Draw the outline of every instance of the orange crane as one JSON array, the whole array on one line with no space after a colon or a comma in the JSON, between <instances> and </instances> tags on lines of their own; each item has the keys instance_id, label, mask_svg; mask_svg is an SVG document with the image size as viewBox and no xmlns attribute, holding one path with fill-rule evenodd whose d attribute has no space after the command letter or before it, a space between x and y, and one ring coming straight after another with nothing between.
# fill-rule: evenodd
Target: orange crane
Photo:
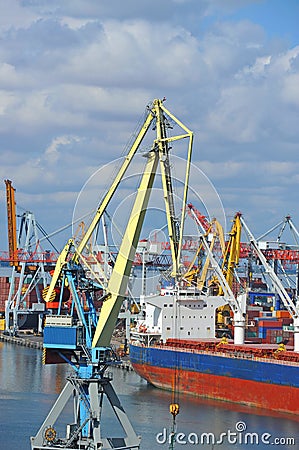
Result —
<instances>
[{"instance_id":1,"label":"orange crane","mask_svg":"<svg viewBox=\"0 0 299 450\"><path fill-rule=\"evenodd\" d=\"M16 189L12 185L12 180L5 180L6 188L7 215L8 231L8 245L9 251L0 251L0 261L6 261L19 272L21 270L20 263L26 263L27 265L32 262L32 265L27 267L27 269L34 270L36 269L35 264L42 263L52 266L56 263L58 256L55 252L45 251L41 251L40 246L37 240L34 247L30 248L30 252L26 251L24 245L23 248L19 248L17 233L17 220L15 194ZM22 232L27 227L24 225L26 213L22 216Z\"/></svg>"},{"instance_id":2,"label":"orange crane","mask_svg":"<svg viewBox=\"0 0 299 450\"><path fill-rule=\"evenodd\" d=\"M48 277L46 271L53 267L53 254L41 251L37 230L37 225L33 213L26 211L21 217L20 229L17 238L15 190L10 180L5 180L7 197L8 236L9 252L7 256L0 255L0 260L8 261L12 269L8 296L5 308L5 324L7 333L16 334L20 323L19 316L36 315L37 329L41 331L44 307L41 296L40 285L46 286Z\"/></svg>"},{"instance_id":3,"label":"orange crane","mask_svg":"<svg viewBox=\"0 0 299 450\"><path fill-rule=\"evenodd\" d=\"M10 265L16 267L19 265L18 261L17 252L18 254L17 243L16 218L15 190L12 185L12 180L5 180L6 188L7 208L8 230L8 237L9 253Z\"/></svg>"}]
</instances>

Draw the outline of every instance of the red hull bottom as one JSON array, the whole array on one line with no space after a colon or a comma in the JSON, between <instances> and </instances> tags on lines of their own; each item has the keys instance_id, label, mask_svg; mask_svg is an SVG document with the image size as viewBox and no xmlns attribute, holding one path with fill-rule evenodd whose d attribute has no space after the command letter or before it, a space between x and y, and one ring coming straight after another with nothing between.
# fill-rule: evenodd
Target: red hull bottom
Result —
<instances>
[{"instance_id":1,"label":"red hull bottom","mask_svg":"<svg viewBox=\"0 0 299 450\"><path fill-rule=\"evenodd\" d=\"M278 412L295 414L299 414L299 389L294 387L270 384L240 379L201 373L192 371L186 371L179 373L171 369L138 364L133 364L134 369L138 374L156 387L167 390L172 390L175 385L177 390L183 393L192 394L199 397L204 397L272 410Z\"/></svg>"}]
</instances>

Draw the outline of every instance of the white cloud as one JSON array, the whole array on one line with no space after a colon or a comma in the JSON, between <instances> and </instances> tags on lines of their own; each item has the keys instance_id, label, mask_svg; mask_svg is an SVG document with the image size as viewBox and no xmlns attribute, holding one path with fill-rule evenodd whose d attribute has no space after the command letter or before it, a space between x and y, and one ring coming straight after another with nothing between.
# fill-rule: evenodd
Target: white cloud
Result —
<instances>
[{"instance_id":1,"label":"white cloud","mask_svg":"<svg viewBox=\"0 0 299 450\"><path fill-rule=\"evenodd\" d=\"M46 161L51 165L57 163L60 158L60 148L69 144L71 144L74 142L80 142L80 138L76 136L59 136L55 138L54 138L49 146L46 150L44 156Z\"/></svg>"},{"instance_id":2,"label":"white cloud","mask_svg":"<svg viewBox=\"0 0 299 450\"><path fill-rule=\"evenodd\" d=\"M191 71L192 65L197 57L197 41L182 28L175 28L168 24L154 24L144 21L134 21L126 22L108 21L103 24L103 31L99 32L96 39L83 47L78 47L76 51L72 51L67 59L66 64L60 67L61 72L70 79L80 80L84 83L126 89L132 86L144 89L151 84L157 86L176 86L186 80L187 74L192 75L196 73Z\"/></svg>"},{"instance_id":3,"label":"white cloud","mask_svg":"<svg viewBox=\"0 0 299 450\"><path fill-rule=\"evenodd\" d=\"M266 75L265 71L266 71L271 62L271 56L269 55L267 56L257 57L255 61L251 66L245 67L244 66L243 73L243 74L240 74L240 78L244 74L249 74L256 78ZM238 74L237 77L238 79Z\"/></svg>"},{"instance_id":4,"label":"white cloud","mask_svg":"<svg viewBox=\"0 0 299 450\"><path fill-rule=\"evenodd\" d=\"M65 16L61 18L60 22L62 25L66 25L68 27L73 30L78 30L83 27L92 22L96 22L96 20L89 19L85 19L68 16Z\"/></svg>"},{"instance_id":5,"label":"white cloud","mask_svg":"<svg viewBox=\"0 0 299 450\"><path fill-rule=\"evenodd\" d=\"M58 192L56 206L63 195L69 200L99 166L120 155L150 100L167 96L166 106L195 133L194 160L207 174L219 193L223 192L229 210L236 210L246 195L256 199L263 189L263 201L267 202L273 193L264 188L280 182L280 195L285 196L291 210L293 194L298 188L298 160L299 46L289 49L285 41L274 42L269 39L268 30L245 18L234 23L225 11L241 10L239 1L156 0L140 2L135 0L102 2L75 0L62 2L41 0L30 2L12 0L8 9L4 0L0 0L0 6L4 13L0 18L0 146L0 172L4 178L12 178L19 191L25 190L29 194L37 187L45 202L51 204L54 213L53 192ZM277 205L282 206L281 197L277 197ZM248 0L241 5L258 2ZM257 200L251 207L259 208Z\"/></svg>"}]
</instances>

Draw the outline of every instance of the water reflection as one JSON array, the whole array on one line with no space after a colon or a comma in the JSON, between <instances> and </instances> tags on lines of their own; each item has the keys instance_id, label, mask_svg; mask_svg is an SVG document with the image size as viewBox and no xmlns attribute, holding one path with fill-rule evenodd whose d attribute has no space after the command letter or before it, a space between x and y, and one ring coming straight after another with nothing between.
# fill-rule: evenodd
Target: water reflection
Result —
<instances>
[{"instance_id":1,"label":"water reflection","mask_svg":"<svg viewBox=\"0 0 299 450\"><path fill-rule=\"evenodd\" d=\"M64 365L52 365L42 366L42 351L40 350L0 342L0 386L7 392L27 392L59 393L65 383L66 374L69 370L68 366Z\"/></svg>"},{"instance_id":2,"label":"water reflection","mask_svg":"<svg viewBox=\"0 0 299 450\"><path fill-rule=\"evenodd\" d=\"M298 424L299 416L277 413L273 412L270 417L269 411L223 402L197 398L182 394L178 398L180 405L180 413L177 418L178 431L188 434L195 433L199 436L203 433L214 433L216 439L221 433L236 432L236 424L241 422L245 424L248 433L255 433L260 440L263 433L268 433L273 437L289 437L295 439L295 445L275 445L275 448L293 449L298 448L299 440ZM118 373L114 371L116 389L124 403L129 403L127 410L134 419L136 428L143 436L142 449L147 450L154 448L167 449L169 444L161 445L156 442L156 435L165 428L169 431L171 427L171 416L169 412L169 405L172 400L172 393L153 388L134 374L123 372ZM224 442L219 446L221 450L257 448L253 445L245 444L235 444ZM181 445L177 444L176 448L187 449L194 449L195 445L187 444ZM270 444L259 442L258 449L268 449ZM212 445L205 444L200 448L217 448L218 444ZM129 392L129 399L126 399L126 392Z\"/></svg>"},{"instance_id":3,"label":"water reflection","mask_svg":"<svg viewBox=\"0 0 299 450\"><path fill-rule=\"evenodd\" d=\"M66 377L70 370L67 365L53 365L43 366L41 360L42 354L40 350L17 346L7 343L0 343L0 397L1 401L0 416L0 428L1 438L0 449L19 450L30 450L30 436L35 434L64 386ZM211 432L217 436L230 430L235 431L236 422L245 422L248 431L261 434L267 432L272 436L293 437L296 441L295 445L275 445L275 448L293 449L298 447L299 440L298 427L299 417L279 414L270 417L268 412L227 403L199 399L185 395L179 395L180 411L177 420L178 431L188 434L193 433L201 434ZM113 385L121 400L137 433L142 436L141 450L168 449L168 443L158 444L156 437L164 428L170 431L171 421L171 416L169 412L169 405L171 401L171 393L157 389L149 385L134 373L112 368L114 378ZM222 450L256 448L264 450L268 449L270 445L259 443L258 447L246 444L231 444L224 442L218 447ZM112 410L106 405L102 425L104 431L115 427ZM176 450L195 449L197 445L186 444L176 444ZM207 444L199 446L204 449L218 448L217 444ZM65 410L69 421L71 406Z\"/></svg>"}]
</instances>

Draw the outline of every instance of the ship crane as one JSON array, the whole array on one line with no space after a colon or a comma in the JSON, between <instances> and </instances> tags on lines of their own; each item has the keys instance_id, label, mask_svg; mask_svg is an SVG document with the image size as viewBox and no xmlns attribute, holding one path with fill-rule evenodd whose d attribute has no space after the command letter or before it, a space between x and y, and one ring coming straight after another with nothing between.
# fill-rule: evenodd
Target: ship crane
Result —
<instances>
[{"instance_id":1,"label":"ship crane","mask_svg":"<svg viewBox=\"0 0 299 450\"><path fill-rule=\"evenodd\" d=\"M225 244L223 228L216 218L213 218L210 223L207 218L202 214L200 212L192 203L188 203L187 207L187 212L190 217L194 220L199 228L206 237L210 243L210 248L215 255L216 251L221 259L225 251ZM197 269L192 269L195 262L199 255L201 250L201 246L198 246L198 242L196 242L197 246L197 250L195 255L189 266L188 270L185 274L184 278L191 282L197 277L200 271L200 267L195 268ZM197 282L197 286L199 290L203 290L202 289L206 280L209 267L209 258L206 258L205 264L202 269L200 278Z\"/></svg>"},{"instance_id":2,"label":"ship crane","mask_svg":"<svg viewBox=\"0 0 299 450\"><path fill-rule=\"evenodd\" d=\"M207 253L211 266L215 271L225 299L233 312L234 318L234 345L243 345L244 343L246 315L246 293L242 293L236 298L233 293L231 288L223 272L218 263L215 259L213 254L203 234L202 236L201 234L200 239Z\"/></svg>"},{"instance_id":3,"label":"ship crane","mask_svg":"<svg viewBox=\"0 0 299 450\"><path fill-rule=\"evenodd\" d=\"M117 361L110 343L118 314L126 294L128 282L157 169L160 168L165 205L173 262L173 275L179 278L183 230L178 228L173 200L169 143L185 138L188 142L185 185L182 197L181 224L184 220L192 149L193 133L165 108L162 100L156 100L148 107L147 116L132 146L110 188L100 204L93 220L78 247L71 238L59 256L51 283L45 297L48 302L55 294L55 287L68 285L72 295L72 309L75 314L47 316L44 332L44 363L68 362L73 369L73 374L68 378L65 386L36 435L31 438L31 450L51 450L65 448L72 450L107 449L129 450L138 449L140 442L111 384L111 376L106 370ZM152 148L146 155L146 162L125 232L110 276L99 317L96 313L92 296L93 288L84 271L84 264L80 264L83 251L148 130L152 124L156 134ZM124 433L123 437L102 437L101 422L106 397ZM61 417L65 406L71 398L74 403L74 414L73 423L67 425L65 436L60 436L56 429L56 423ZM170 118L182 131L177 135L167 137L167 123Z\"/></svg>"},{"instance_id":4,"label":"ship crane","mask_svg":"<svg viewBox=\"0 0 299 450\"><path fill-rule=\"evenodd\" d=\"M232 228L230 232L230 239L224 249L224 239L220 237L223 235L219 231L221 247L224 253L222 266L221 269L213 254L211 246L208 243L206 239L206 233L200 235L200 240L207 254L206 265L208 263L216 273L216 281L219 286L219 290L218 295L222 295L233 312L234 318L234 342L236 345L240 345L244 344L246 313L246 293L239 294L236 298L232 290L233 278L234 270L238 263L240 251L240 236L241 232L240 215L238 212L234 219ZM206 230L198 216L194 211L194 208L190 208L190 212L200 228L204 231ZM218 224L218 230L220 230L220 224Z\"/></svg>"},{"instance_id":5,"label":"ship crane","mask_svg":"<svg viewBox=\"0 0 299 450\"><path fill-rule=\"evenodd\" d=\"M197 288L202 291L206 281L209 268L209 258L207 257L204 264L202 268L200 262L196 267L195 265L196 261L199 257L203 249L203 245L198 245L198 239L197 242L197 249L193 258L184 276L184 280L187 280L188 285L192 285L196 284ZM211 251L215 251L215 246L220 247L221 251L221 257L225 250L225 246L223 229L220 223L214 218L211 222L209 228L206 229L204 235L209 241ZM198 215L193 216L193 210L190 210L191 217L197 221Z\"/></svg>"},{"instance_id":6,"label":"ship crane","mask_svg":"<svg viewBox=\"0 0 299 450\"><path fill-rule=\"evenodd\" d=\"M249 229L246 223L241 216L241 222L248 235L250 242L256 253L266 272L270 278L273 284L285 307L290 314L293 320L294 328L294 351L299 353L299 309L298 298L297 300L297 304L295 304L288 294L279 278L272 267L267 260L265 256L258 246L258 243Z\"/></svg>"}]
</instances>

